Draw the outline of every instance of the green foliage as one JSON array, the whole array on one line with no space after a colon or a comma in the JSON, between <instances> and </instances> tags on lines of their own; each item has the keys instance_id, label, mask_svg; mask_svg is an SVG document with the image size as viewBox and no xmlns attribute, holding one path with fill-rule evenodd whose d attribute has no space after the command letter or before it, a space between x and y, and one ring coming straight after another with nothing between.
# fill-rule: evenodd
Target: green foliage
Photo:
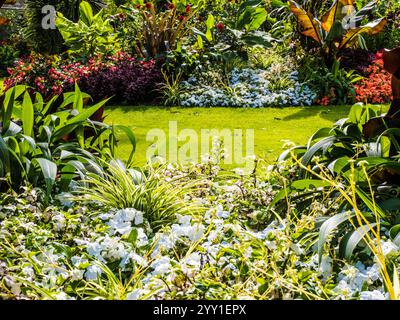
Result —
<instances>
[{"instance_id":1,"label":"green foliage","mask_svg":"<svg viewBox=\"0 0 400 320\"><path fill-rule=\"evenodd\" d=\"M348 71L340 67L340 60L335 60L332 65L331 69L320 65L316 68L312 66L304 66L308 71L304 71L305 81L310 84L315 92L318 92L320 97L328 97L331 104L350 104L355 102L356 94L354 84L360 81L363 77L356 74L354 70Z\"/></svg>"},{"instance_id":2,"label":"green foliage","mask_svg":"<svg viewBox=\"0 0 400 320\"><path fill-rule=\"evenodd\" d=\"M136 36L136 40L134 46L136 51L139 56L147 58L157 58L177 49L188 35L192 21L198 11L203 5L203 1L196 1L190 4L185 0L172 1L172 3L165 8L164 2L161 3L164 5L158 5L156 1L145 2L142 0L135 0L132 4L139 9L133 9L135 13L139 14L142 20L142 25Z\"/></svg>"},{"instance_id":3,"label":"green foliage","mask_svg":"<svg viewBox=\"0 0 400 320\"><path fill-rule=\"evenodd\" d=\"M102 9L95 15L89 2L83 1L79 7L79 19L76 23L68 19L59 11L56 21L57 28L61 34L70 53L80 58L87 59L97 54L114 54L119 48L119 44L117 40L117 36L114 32L109 19L104 17L104 13Z\"/></svg>"},{"instance_id":4,"label":"green foliage","mask_svg":"<svg viewBox=\"0 0 400 320\"><path fill-rule=\"evenodd\" d=\"M43 53L54 54L62 52L64 48L63 45L63 39L60 33L57 29L43 29L42 25L42 21L45 16L42 12L42 8L48 5L53 6L57 11L62 13L66 17L74 21L78 20L78 15L80 0L26 0L24 11L27 26L24 29L24 37L37 52ZM100 0L87 0L98 10L103 4Z\"/></svg>"},{"instance_id":5,"label":"green foliage","mask_svg":"<svg viewBox=\"0 0 400 320\"><path fill-rule=\"evenodd\" d=\"M7 76L7 68L11 67L20 54L20 52L16 50L15 49L12 45L5 44L1 46L0 47L0 77Z\"/></svg>"},{"instance_id":6,"label":"green foliage","mask_svg":"<svg viewBox=\"0 0 400 320\"><path fill-rule=\"evenodd\" d=\"M272 42L277 41L268 34L260 29L267 18L267 11L260 5L264 2L261 0L248 0L242 2L235 11L234 14L226 19L225 24L221 22L217 23L216 18L210 13L207 18L206 23L206 29L204 33L197 28L193 28L194 35L197 36L197 44L200 49L204 47L206 42L210 45L214 45L214 49L224 51L230 50L235 51L242 51L245 46L256 47L262 47L267 48L272 46ZM222 32L223 36L218 35Z\"/></svg>"},{"instance_id":7,"label":"green foliage","mask_svg":"<svg viewBox=\"0 0 400 320\"><path fill-rule=\"evenodd\" d=\"M330 205L335 208L334 216L326 220L320 227L318 249L320 258L323 253L324 246L334 232L340 239L340 255L347 259L351 259L358 245L369 237L369 233L375 233L373 237L379 237L379 231L373 230L379 225L389 230L399 224L397 203L400 171L400 164L397 156L400 151L398 140L400 133L398 129L390 129L390 123L385 127L382 121L382 131L371 138L365 138L365 124L376 120L381 111L378 107L365 106L356 103L352 108L347 118L338 121L333 128L323 128L316 132L310 139L307 147L296 147L282 154L281 160L286 159L291 155L298 166L300 180L295 179L275 197L273 205L284 204L283 200L289 198L289 203L296 203L296 207L305 209L312 199L319 199L323 202L332 198L336 205ZM399 233L393 229L393 238Z\"/></svg>"},{"instance_id":8,"label":"green foliage","mask_svg":"<svg viewBox=\"0 0 400 320\"><path fill-rule=\"evenodd\" d=\"M100 203L108 207L122 209L133 208L144 213L145 218L148 219L152 227L157 230L175 221L177 215L195 214L198 208L189 205L184 203L183 197L188 194L195 184L195 182L188 184L178 180L172 181L164 181L161 175L163 168L154 169L150 167L147 172L143 172L133 169L128 169L120 162L112 162L108 167L106 173L102 176L95 174L89 174L85 182L87 186L79 188L78 193L83 195L75 199L82 201L92 200Z\"/></svg>"},{"instance_id":9,"label":"green foliage","mask_svg":"<svg viewBox=\"0 0 400 320\"><path fill-rule=\"evenodd\" d=\"M334 62L340 50L357 46L365 47L365 41L362 35L374 35L383 31L387 23L385 18L375 20L366 24L362 24L375 7L377 1L372 1L364 7L357 11L355 0L334 0L330 9L319 19L310 12L305 9L297 2L290 0L290 9L296 18L300 28L299 31L302 35L313 39L320 47L323 56L327 65L331 66Z\"/></svg>"},{"instance_id":10,"label":"green foliage","mask_svg":"<svg viewBox=\"0 0 400 320\"><path fill-rule=\"evenodd\" d=\"M394 48L398 46L400 42L400 3L397 1L390 0L392 1L380 1L377 3L376 14L377 16L386 18L388 22L385 32L383 32L373 37L366 37L366 42L368 49L374 52L382 49L383 48Z\"/></svg>"},{"instance_id":11,"label":"green foliage","mask_svg":"<svg viewBox=\"0 0 400 320\"><path fill-rule=\"evenodd\" d=\"M164 82L161 86L160 90L163 96L164 104L167 106L174 106L179 105L180 101L180 97L183 92L183 90L181 87L182 76L182 72L179 72L176 76L168 77L168 75L163 71L162 71L164 78Z\"/></svg>"},{"instance_id":12,"label":"green foliage","mask_svg":"<svg viewBox=\"0 0 400 320\"><path fill-rule=\"evenodd\" d=\"M107 101L103 101L95 105L87 107L84 106L84 99L90 98L76 87L74 92L64 94L64 100L55 112L56 96L46 103L40 94L36 94L33 100L29 93L29 88L22 86L17 86L8 90L2 98L1 111L0 150L1 154L0 166L1 188L9 186L16 190L23 184L28 182L40 187L45 186L48 194L50 195L57 182L60 188L67 189L71 181L77 176L83 177L86 171L92 171L102 176L102 169L98 163L97 156L109 159L116 156L116 131L118 127L109 126L89 119L104 106ZM133 134L126 128L121 128L130 138ZM135 141L131 137L132 144L134 153Z\"/></svg>"}]
</instances>

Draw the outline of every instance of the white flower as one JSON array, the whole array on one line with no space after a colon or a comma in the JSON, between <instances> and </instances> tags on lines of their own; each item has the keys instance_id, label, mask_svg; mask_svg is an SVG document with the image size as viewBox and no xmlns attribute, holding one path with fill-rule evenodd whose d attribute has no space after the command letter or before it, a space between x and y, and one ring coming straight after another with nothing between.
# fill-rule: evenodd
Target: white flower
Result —
<instances>
[{"instance_id":1,"label":"white flower","mask_svg":"<svg viewBox=\"0 0 400 320\"><path fill-rule=\"evenodd\" d=\"M71 259L72 264L76 267L80 267L82 263L83 264L88 263L88 260L82 257L78 256L73 256Z\"/></svg>"},{"instance_id":2,"label":"white flower","mask_svg":"<svg viewBox=\"0 0 400 320\"><path fill-rule=\"evenodd\" d=\"M144 291L140 289L136 289L131 292L127 294L126 299L127 300L139 300L142 294L142 291Z\"/></svg>"},{"instance_id":3,"label":"white flower","mask_svg":"<svg viewBox=\"0 0 400 320\"><path fill-rule=\"evenodd\" d=\"M366 272L365 272L368 278L373 282L377 281L377 280L381 279L380 268L378 264L375 264L370 267L367 268Z\"/></svg>"},{"instance_id":4,"label":"white flower","mask_svg":"<svg viewBox=\"0 0 400 320\"><path fill-rule=\"evenodd\" d=\"M182 225L189 226L191 225L191 216L187 216L187 215L185 216L177 215L178 221L178 223Z\"/></svg>"},{"instance_id":5,"label":"white flower","mask_svg":"<svg viewBox=\"0 0 400 320\"><path fill-rule=\"evenodd\" d=\"M74 281L81 280L83 278L84 274L84 270L75 269L71 271L71 280Z\"/></svg>"},{"instance_id":6,"label":"white flower","mask_svg":"<svg viewBox=\"0 0 400 320\"><path fill-rule=\"evenodd\" d=\"M110 220L108 224L113 230L113 234L117 234L118 233L122 235L128 234L130 233L132 229L131 222L127 221L122 221L124 220L116 219L114 216L114 218Z\"/></svg>"},{"instance_id":7,"label":"white flower","mask_svg":"<svg viewBox=\"0 0 400 320\"><path fill-rule=\"evenodd\" d=\"M64 229L66 225L66 221L64 215L60 214L59 214L55 216L54 215L53 220L55 224L55 227L56 231L60 231Z\"/></svg>"},{"instance_id":8,"label":"white flower","mask_svg":"<svg viewBox=\"0 0 400 320\"><path fill-rule=\"evenodd\" d=\"M183 259L183 262L188 265L195 267L197 269L199 269L201 266L201 254L197 252L193 253L187 257Z\"/></svg>"},{"instance_id":9,"label":"white flower","mask_svg":"<svg viewBox=\"0 0 400 320\"><path fill-rule=\"evenodd\" d=\"M109 220L108 224L112 230L113 234L118 234L125 235L130 233L132 229L132 221L136 225L142 224L144 220L143 217L143 213L133 208L128 208L126 209L121 209Z\"/></svg>"},{"instance_id":10,"label":"white flower","mask_svg":"<svg viewBox=\"0 0 400 320\"><path fill-rule=\"evenodd\" d=\"M155 239L156 245L151 255L152 258L154 258L160 254L160 252L167 251L173 248L175 244L175 242L172 236L167 234L162 233L158 233Z\"/></svg>"},{"instance_id":11,"label":"white flower","mask_svg":"<svg viewBox=\"0 0 400 320\"><path fill-rule=\"evenodd\" d=\"M340 297L344 299L350 298L351 297L355 294L355 290L350 286L349 285L346 281L343 280L342 279L334 289L335 292L339 293Z\"/></svg>"},{"instance_id":12,"label":"white flower","mask_svg":"<svg viewBox=\"0 0 400 320\"><path fill-rule=\"evenodd\" d=\"M132 260L139 264L139 265L143 267L147 265L147 263L146 259L141 256L137 254L132 254L132 257L131 255Z\"/></svg>"},{"instance_id":13,"label":"white flower","mask_svg":"<svg viewBox=\"0 0 400 320\"><path fill-rule=\"evenodd\" d=\"M381 292L377 290L373 290L375 291L364 291L360 293L360 300L384 300L386 299L384 294Z\"/></svg>"},{"instance_id":14,"label":"white flower","mask_svg":"<svg viewBox=\"0 0 400 320\"><path fill-rule=\"evenodd\" d=\"M137 212L135 216L135 220L134 221L135 225L139 225L143 223L144 219L143 218L143 213L141 212Z\"/></svg>"},{"instance_id":15,"label":"white flower","mask_svg":"<svg viewBox=\"0 0 400 320\"><path fill-rule=\"evenodd\" d=\"M171 228L172 234L178 238L182 237L186 237L190 239L192 241L197 241L201 239L203 237L205 228L204 225L200 224L193 225L193 226L185 224L183 225L176 225L176 224L171 226Z\"/></svg>"},{"instance_id":16,"label":"white flower","mask_svg":"<svg viewBox=\"0 0 400 320\"><path fill-rule=\"evenodd\" d=\"M381 240L381 245L383 253L386 256L392 252L397 252L399 251L399 247L391 241L386 241L388 242L382 241Z\"/></svg>"},{"instance_id":17,"label":"white flower","mask_svg":"<svg viewBox=\"0 0 400 320\"><path fill-rule=\"evenodd\" d=\"M148 244L148 239L147 235L144 232L143 228L138 228L137 231L138 232L136 244L139 248L144 246Z\"/></svg>"},{"instance_id":18,"label":"white flower","mask_svg":"<svg viewBox=\"0 0 400 320\"><path fill-rule=\"evenodd\" d=\"M102 262L106 262L105 261L101 254L103 250L103 246L97 242L87 243L87 250L88 254L94 257Z\"/></svg>"},{"instance_id":19,"label":"white flower","mask_svg":"<svg viewBox=\"0 0 400 320\"><path fill-rule=\"evenodd\" d=\"M216 214L218 218L227 219L232 214L228 211L224 211L222 205L220 205L217 207L217 211Z\"/></svg>"},{"instance_id":20,"label":"white flower","mask_svg":"<svg viewBox=\"0 0 400 320\"><path fill-rule=\"evenodd\" d=\"M101 220L106 221L104 220L109 220L112 216L113 218L113 214L111 213L103 213L98 216Z\"/></svg>"},{"instance_id":21,"label":"white flower","mask_svg":"<svg viewBox=\"0 0 400 320\"><path fill-rule=\"evenodd\" d=\"M56 294L55 294L54 298L57 300L61 301L70 300L75 300L69 296L64 292L60 292Z\"/></svg>"},{"instance_id":22,"label":"white flower","mask_svg":"<svg viewBox=\"0 0 400 320\"><path fill-rule=\"evenodd\" d=\"M102 270L99 266L95 265L90 265L86 270L85 274L85 278L89 281L97 280L100 275L102 274Z\"/></svg>"},{"instance_id":23,"label":"white flower","mask_svg":"<svg viewBox=\"0 0 400 320\"><path fill-rule=\"evenodd\" d=\"M23 274L27 276L29 279L33 279L35 277L35 273L33 268L29 266L22 268L22 270Z\"/></svg>"},{"instance_id":24,"label":"white flower","mask_svg":"<svg viewBox=\"0 0 400 320\"><path fill-rule=\"evenodd\" d=\"M73 202L71 201L72 195L72 194L63 192L65 193L61 193L55 197L60 201L62 206L69 208L73 206Z\"/></svg>"},{"instance_id":25,"label":"white flower","mask_svg":"<svg viewBox=\"0 0 400 320\"><path fill-rule=\"evenodd\" d=\"M170 258L166 256L164 256L159 259L158 259L151 264L151 268L153 268L153 275L163 275L169 273L171 270Z\"/></svg>"},{"instance_id":26,"label":"white flower","mask_svg":"<svg viewBox=\"0 0 400 320\"><path fill-rule=\"evenodd\" d=\"M11 277L7 276L4 278L5 280L6 285L10 288L11 292L15 295L19 295L21 292L21 286L20 284L15 282Z\"/></svg>"},{"instance_id":27,"label":"white flower","mask_svg":"<svg viewBox=\"0 0 400 320\"><path fill-rule=\"evenodd\" d=\"M325 279L331 275L332 271L332 262L333 262L332 258L326 255L324 255L321 260L320 267L319 265L319 270Z\"/></svg>"}]
</instances>

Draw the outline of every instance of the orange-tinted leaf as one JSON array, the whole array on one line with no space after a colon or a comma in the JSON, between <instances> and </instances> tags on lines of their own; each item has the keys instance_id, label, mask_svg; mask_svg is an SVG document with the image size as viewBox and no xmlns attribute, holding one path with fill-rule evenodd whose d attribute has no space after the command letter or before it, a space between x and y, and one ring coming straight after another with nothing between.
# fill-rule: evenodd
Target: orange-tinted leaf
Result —
<instances>
[{"instance_id":1,"label":"orange-tinted leaf","mask_svg":"<svg viewBox=\"0 0 400 320\"><path fill-rule=\"evenodd\" d=\"M0 26L5 25L7 25L10 21L9 19L4 17L0 17Z\"/></svg>"},{"instance_id":2,"label":"orange-tinted leaf","mask_svg":"<svg viewBox=\"0 0 400 320\"><path fill-rule=\"evenodd\" d=\"M328 11L322 18L322 27L326 32L330 31L335 21L335 20L340 19L344 16L348 15L352 9L350 8L354 8L354 4L355 0L335 0L335 1L331 7ZM342 11L344 7L348 7L346 12Z\"/></svg>"},{"instance_id":3,"label":"orange-tinted leaf","mask_svg":"<svg viewBox=\"0 0 400 320\"><path fill-rule=\"evenodd\" d=\"M301 33L307 36L312 38L319 43L322 43L321 36L321 23L317 19L312 16L312 14L304 10L300 5L295 2L290 0L289 5L290 9L297 19L303 30Z\"/></svg>"},{"instance_id":4,"label":"orange-tinted leaf","mask_svg":"<svg viewBox=\"0 0 400 320\"><path fill-rule=\"evenodd\" d=\"M367 34L372 35L380 33L385 27L387 23L387 19L383 18L382 19L376 20L367 24L363 26L348 30L339 46L339 48L350 47L357 40L358 36L364 33Z\"/></svg>"}]
</instances>

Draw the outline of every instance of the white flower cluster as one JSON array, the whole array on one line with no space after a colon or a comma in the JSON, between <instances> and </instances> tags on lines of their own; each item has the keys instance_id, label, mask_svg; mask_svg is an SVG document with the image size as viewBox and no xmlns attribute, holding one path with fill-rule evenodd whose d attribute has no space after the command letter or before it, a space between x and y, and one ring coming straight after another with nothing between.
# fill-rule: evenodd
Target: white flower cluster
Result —
<instances>
[{"instance_id":1,"label":"white flower cluster","mask_svg":"<svg viewBox=\"0 0 400 320\"><path fill-rule=\"evenodd\" d=\"M365 266L362 262L358 261L354 266L348 265L339 273L337 286L335 287L334 291L338 293L340 298L345 299L349 299L359 294L360 300L382 300L389 299L389 295L384 290L382 277L380 268L377 262L370 266ZM385 241L381 240L381 246L383 255L386 256L393 252L396 253L400 251L400 249L396 244L391 241ZM374 287L378 282L379 286ZM365 290L365 288L370 288L369 290Z\"/></svg>"},{"instance_id":2,"label":"white flower cluster","mask_svg":"<svg viewBox=\"0 0 400 320\"><path fill-rule=\"evenodd\" d=\"M12 255L12 265L0 260L0 277L5 278L0 284L0 296L5 293L28 299L41 299L43 289L54 299L94 298L141 299L173 299L177 298L194 299L256 299L270 297L263 294L265 290L281 292L284 299L304 299L303 291L334 299L389 299L384 287L380 268L370 252L359 257L362 261L352 264L324 254L319 263L318 255L307 239L296 239L292 234L314 229L314 219L305 216L293 221L289 218L263 220L260 203L271 202L261 193L271 188L266 181L235 180L217 181L202 189L201 194L207 210L199 215L177 215L175 222L156 231L152 229L144 214L134 208L120 209L89 208L73 206L66 212L50 206L44 213L36 206L22 204L0 207L0 241L14 245L0 247L0 256ZM391 259L400 253L400 247L385 238L380 245L387 259ZM114 293L111 288L116 285L124 288L124 292ZM180 172L170 167L168 172L173 176ZM302 291L295 290L301 282ZM325 292L317 291L325 287L329 288ZM33 290L32 285L41 290Z\"/></svg>"},{"instance_id":3,"label":"white flower cluster","mask_svg":"<svg viewBox=\"0 0 400 320\"><path fill-rule=\"evenodd\" d=\"M309 106L313 104L317 98L317 94L312 91L308 85L298 82L298 72L293 72L288 76L291 83L289 88L273 92L270 88L271 83L270 79L271 70L251 69L234 69L230 75L229 84L225 86L209 84L205 83L200 79L193 77L181 84L185 92L181 96L181 105L186 106L209 107L217 106L228 107L242 107L257 108L273 106Z\"/></svg>"}]
</instances>

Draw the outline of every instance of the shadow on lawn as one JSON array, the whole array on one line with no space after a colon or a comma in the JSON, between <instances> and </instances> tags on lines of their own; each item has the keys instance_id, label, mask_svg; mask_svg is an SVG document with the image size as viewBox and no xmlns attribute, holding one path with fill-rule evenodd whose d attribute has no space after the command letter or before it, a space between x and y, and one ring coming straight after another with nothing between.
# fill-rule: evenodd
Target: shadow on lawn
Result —
<instances>
[{"instance_id":1,"label":"shadow on lawn","mask_svg":"<svg viewBox=\"0 0 400 320\"><path fill-rule=\"evenodd\" d=\"M124 113L128 113L132 111L139 111L144 112L151 109L152 110L156 110L158 109L163 110L167 110L171 108L169 107L160 106L152 105L136 105L138 106L130 105L110 105L106 107L108 108L107 109L111 111L118 110Z\"/></svg>"},{"instance_id":2,"label":"shadow on lawn","mask_svg":"<svg viewBox=\"0 0 400 320\"><path fill-rule=\"evenodd\" d=\"M312 106L310 107L305 107L299 108L299 111L293 114L287 116L282 119L283 121L298 120L307 118L312 117L318 114L322 118L330 121L335 122L347 116L351 106Z\"/></svg>"}]
</instances>

